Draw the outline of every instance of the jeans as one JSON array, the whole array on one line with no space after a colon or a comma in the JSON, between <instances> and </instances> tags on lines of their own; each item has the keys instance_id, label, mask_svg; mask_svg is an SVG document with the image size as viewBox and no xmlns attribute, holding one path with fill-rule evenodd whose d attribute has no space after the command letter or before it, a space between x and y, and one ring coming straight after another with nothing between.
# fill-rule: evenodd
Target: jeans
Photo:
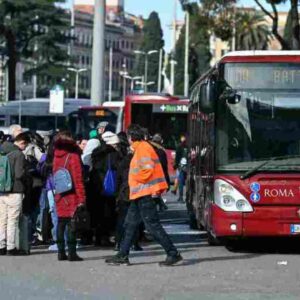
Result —
<instances>
[{"instance_id":1,"label":"jeans","mask_svg":"<svg viewBox=\"0 0 300 300\"><path fill-rule=\"evenodd\" d=\"M51 232L52 233L52 237L53 241L57 242L57 233L58 217L56 211L56 207L55 202L54 195L52 190L51 190L47 192L47 196L49 205L49 209L51 216L52 224L53 226Z\"/></svg>"},{"instance_id":2,"label":"jeans","mask_svg":"<svg viewBox=\"0 0 300 300\"><path fill-rule=\"evenodd\" d=\"M185 171L181 170L179 172L178 181L179 197L182 198L183 198L184 193L185 179L186 174Z\"/></svg>"},{"instance_id":3,"label":"jeans","mask_svg":"<svg viewBox=\"0 0 300 300\"><path fill-rule=\"evenodd\" d=\"M120 251L119 253L124 256L128 255L133 242L136 235L136 232L142 219L146 227L146 228L159 244L163 247L166 252L168 256L175 256L178 252L176 248L163 228L160 222L156 206L156 201L150 196L145 196L131 202L127 215L125 223L126 230L125 235L121 243Z\"/></svg>"},{"instance_id":4,"label":"jeans","mask_svg":"<svg viewBox=\"0 0 300 300\"><path fill-rule=\"evenodd\" d=\"M7 250L13 250L16 246L16 235L17 229L19 225L19 219L21 214L22 208L22 202L24 195L22 194L14 194L1 194L0 197L0 249L7 247Z\"/></svg>"},{"instance_id":5,"label":"jeans","mask_svg":"<svg viewBox=\"0 0 300 300\"><path fill-rule=\"evenodd\" d=\"M52 225L53 225L51 232L53 241L56 242L57 242L57 234L58 222L58 218L56 209L56 205L54 196L53 191L48 191L47 195L49 204L49 209L51 216ZM68 238L67 231L68 229L66 227L65 231L65 235L64 236L66 242Z\"/></svg>"},{"instance_id":6,"label":"jeans","mask_svg":"<svg viewBox=\"0 0 300 300\"><path fill-rule=\"evenodd\" d=\"M118 206L117 220L116 227L115 239L117 245L120 245L125 233L125 222L129 207L130 207L130 202L124 201L119 201ZM139 226L138 225L133 242L134 245L138 245L139 238L140 234Z\"/></svg>"},{"instance_id":7,"label":"jeans","mask_svg":"<svg viewBox=\"0 0 300 300\"><path fill-rule=\"evenodd\" d=\"M76 234L71 228L71 218L58 218L57 233L57 241L58 251L61 253L65 252L65 234L67 228L67 242L69 254L73 254L76 253Z\"/></svg>"}]
</instances>

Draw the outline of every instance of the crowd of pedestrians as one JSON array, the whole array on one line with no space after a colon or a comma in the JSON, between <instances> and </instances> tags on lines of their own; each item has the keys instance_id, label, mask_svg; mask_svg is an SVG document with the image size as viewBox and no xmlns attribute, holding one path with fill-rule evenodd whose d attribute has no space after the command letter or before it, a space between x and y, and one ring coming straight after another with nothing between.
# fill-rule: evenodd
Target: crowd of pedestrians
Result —
<instances>
[{"instance_id":1,"label":"crowd of pedestrians","mask_svg":"<svg viewBox=\"0 0 300 300\"><path fill-rule=\"evenodd\" d=\"M59 260L79 261L83 260L77 253L77 248L83 245L91 245L114 248L118 253L105 261L109 264L129 264L129 250L142 251L140 240L145 239L144 232L145 227L166 252L167 258L161 265L171 265L181 261L182 257L163 228L159 220L158 210L168 209L161 195L170 189L170 181L167 156L163 146L162 136L158 133L151 138L145 129L137 125L131 125L126 132L114 133L108 122L102 122L90 132L88 141L79 136L74 138L66 131L61 131L52 136L43 138L36 133L24 132L20 125L12 125L8 136L1 135L0 158L0 255L29 255L32 245L49 244L49 251L57 251ZM182 183L179 175L179 200L182 201ZM80 212L85 211L84 221L80 219ZM78 227L80 222L85 222L89 226Z\"/></svg>"}]
</instances>

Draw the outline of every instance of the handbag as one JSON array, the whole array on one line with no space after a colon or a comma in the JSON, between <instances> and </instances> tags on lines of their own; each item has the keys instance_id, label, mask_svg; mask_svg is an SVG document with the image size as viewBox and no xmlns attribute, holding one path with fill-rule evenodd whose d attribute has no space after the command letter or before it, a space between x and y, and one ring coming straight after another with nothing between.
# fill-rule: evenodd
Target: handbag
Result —
<instances>
[{"instance_id":1,"label":"handbag","mask_svg":"<svg viewBox=\"0 0 300 300\"><path fill-rule=\"evenodd\" d=\"M102 195L107 196L114 196L117 190L116 181L116 171L111 168L111 164L110 157L108 159L108 169L105 175L103 182L103 188Z\"/></svg>"},{"instance_id":2,"label":"handbag","mask_svg":"<svg viewBox=\"0 0 300 300\"><path fill-rule=\"evenodd\" d=\"M90 215L85 205L81 205L77 207L75 212L72 218L71 219L71 230L74 232L86 231L90 229L91 222L90 219Z\"/></svg>"}]
</instances>

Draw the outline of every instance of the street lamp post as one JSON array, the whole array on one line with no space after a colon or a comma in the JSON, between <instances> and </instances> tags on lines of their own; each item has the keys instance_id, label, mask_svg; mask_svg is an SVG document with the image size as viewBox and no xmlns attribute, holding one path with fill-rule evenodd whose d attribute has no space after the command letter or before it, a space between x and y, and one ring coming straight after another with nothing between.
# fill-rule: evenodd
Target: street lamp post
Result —
<instances>
[{"instance_id":1,"label":"street lamp post","mask_svg":"<svg viewBox=\"0 0 300 300\"><path fill-rule=\"evenodd\" d=\"M133 52L136 54L140 54L145 56L145 63L144 78L144 82L147 83L148 77L148 56L159 52L158 50L150 50L146 52L144 51L137 50ZM147 92L147 84L145 84L145 92Z\"/></svg>"},{"instance_id":2,"label":"street lamp post","mask_svg":"<svg viewBox=\"0 0 300 300\"><path fill-rule=\"evenodd\" d=\"M72 68L68 68L69 71L77 73L76 74L75 90L75 99L78 99L78 93L79 77L79 73L87 71L87 69L85 68L80 69Z\"/></svg>"},{"instance_id":3,"label":"street lamp post","mask_svg":"<svg viewBox=\"0 0 300 300\"><path fill-rule=\"evenodd\" d=\"M152 85L156 84L155 83L154 81L148 82L147 83L142 81L137 81L136 84L143 86L144 86L145 91L146 89L146 87Z\"/></svg>"},{"instance_id":4,"label":"street lamp post","mask_svg":"<svg viewBox=\"0 0 300 300\"><path fill-rule=\"evenodd\" d=\"M137 80L142 79L142 76L136 76L134 77L127 75L126 74L125 78L131 80L131 86L130 84L131 93L134 89L134 82Z\"/></svg>"},{"instance_id":5,"label":"street lamp post","mask_svg":"<svg viewBox=\"0 0 300 300\"><path fill-rule=\"evenodd\" d=\"M21 125L22 119L22 108L23 92L23 87L27 86L26 85L25 81L24 83L22 83L20 84L19 97L19 105L18 120L19 125Z\"/></svg>"},{"instance_id":6,"label":"street lamp post","mask_svg":"<svg viewBox=\"0 0 300 300\"><path fill-rule=\"evenodd\" d=\"M172 69L171 76L171 94L174 95L175 91L175 67L177 63L173 58L170 62L171 66L171 71Z\"/></svg>"},{"instance_id":7,"label":"street lamp post","mask_svg":"<svg viewBox=\"0 0 300 300\"><path fill-rule=\"evenodd\" d=\"M0 85L0 96L2 100L6 100L6 95L8 91L7 88L7 68L6 64L9 58L8 57L0 47L1 63L1 73L2 73Z\"/></svg>"},{"instance_id":8,"label":"street lamp post","mask_svg":"<svg viewBox=\"0 0 300 300\"><path fill-rule=\"evenodd\" d=\"M126 76L128 76L128 73L124 67L124 71L120 71L119 73L122 78L123 76L123 101L125 101L126 93Z\"/></svg>"}]
</instances>

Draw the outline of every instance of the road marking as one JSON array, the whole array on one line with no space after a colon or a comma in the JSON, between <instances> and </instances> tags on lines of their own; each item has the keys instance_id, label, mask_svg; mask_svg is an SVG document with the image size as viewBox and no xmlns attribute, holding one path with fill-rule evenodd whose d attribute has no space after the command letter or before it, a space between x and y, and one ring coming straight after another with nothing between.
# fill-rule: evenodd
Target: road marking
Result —
<instances>
[{"instance_id":1,"label":"road marking","mask_svg":"<svg viewBox=\"0 0 300 300\"><path fill-rule=\"evenodd\" d=\"M164 228L169 235L180 235L178 234L185 235L199 235L204 233L206 232L195 230L190 229L189 225L187 224L169 224L167 225L163 225Z\"/></svg>"}]
</instances>

